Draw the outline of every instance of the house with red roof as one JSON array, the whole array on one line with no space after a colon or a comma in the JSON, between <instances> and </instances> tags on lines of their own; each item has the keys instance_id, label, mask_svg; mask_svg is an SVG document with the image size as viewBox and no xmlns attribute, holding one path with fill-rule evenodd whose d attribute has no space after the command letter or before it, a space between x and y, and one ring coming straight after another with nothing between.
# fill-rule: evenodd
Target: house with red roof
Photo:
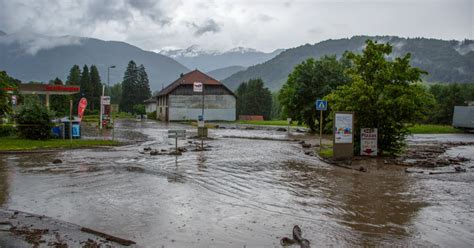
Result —
<instances>
[{"instance_id":1,"label":"house with red roof","mask_svg":"<svg viewBox=\"0 0 474 248\"><path fill-rule=\"evenodd\" d=\"M233 91L217 80L196 69L196 70L183 74L177 79L159 92L150 99L145 101L147 112L157 111L157 119L164 121L172 121L197 120L202 111L203 101L204 103L204 120L209 121L236 121L236 96ZM203 93L193 91L193 86L195 82L200 82L203 86Z\"/></svg>"}]
</instances>

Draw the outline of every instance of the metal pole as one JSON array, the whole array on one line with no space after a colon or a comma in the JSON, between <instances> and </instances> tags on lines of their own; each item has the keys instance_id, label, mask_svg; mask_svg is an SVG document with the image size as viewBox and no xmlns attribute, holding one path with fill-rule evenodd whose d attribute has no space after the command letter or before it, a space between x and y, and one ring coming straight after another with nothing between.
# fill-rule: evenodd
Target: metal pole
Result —
<instances>
[{"instance_id":1,"label":"metal pole","mask_svg":"<svg viewBox=\"0 0 474 248\"><path fill-rule=\"evenodd\" d=\"M70 100L70 108L69 129L70 143L72 146L72 116L73 102L74 101Z\"/></svg>"},{"instance_id":2,"label":"metal pole","mask_svg":"<svg viewBox=\"0 0 474 248\"><path fill-rule=\"evenodd\" d=\"M175 148L176 156L178 153L178 136L177 138L178 134L179 133L175 133L176 137L175 135Z\"/></svg>"},{"instance_id":3,"label":"metal pole","mask_svg":"<svg viewBox=\"0 0 474 248\"><path fill-rule=\"evenodd\" d=\"M323 112L324 111L320 110L320 127L319 148L320 152L322 149L322 136L323 120Z\"/></svg>"},{"instance_id":4,"label":"metal pole","mask_svg":"<svg viewBox=\"0 0 474 248\"><path fill-rule=\"evenodd\" d=\"M109 77L110 65L107 69L107 79L108 93L110 96L110 90Z\"/></svg>"},{"instance_id":5,"label":"metal pole","mask_svg":"<svg viewBox=\"0 0 474 248\"><path fill-rule=\"evenodd\" d=\"M203 147L203 139L205 127L204 110L204 98L205 94L204 89L204 83L202 83L202 115L204 126L202 127L201 140L201 150L205 149Z\"/></svg>"},{"instance_id":6,"label":"metal pole","mask_svg":"<svg viewBox=\"0 0 474 248\"><path fill-rule=\"evenodd\" d=\"M102 130L102 126L103 118L102 119L103 113L103 109L102 98L104 95L104 91L105 87L103 84L102 91L102 96L100 100L100 114L99 118L100 122L99 125L99 129Z\"/></svg>"}]
</instances>

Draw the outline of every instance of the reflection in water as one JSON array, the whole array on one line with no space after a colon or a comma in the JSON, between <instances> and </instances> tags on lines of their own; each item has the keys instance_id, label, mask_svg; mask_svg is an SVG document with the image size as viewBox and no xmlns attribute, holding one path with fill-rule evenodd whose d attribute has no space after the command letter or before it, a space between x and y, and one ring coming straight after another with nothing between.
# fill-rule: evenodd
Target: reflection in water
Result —
<instances>
[{"instance_id":1,"label":"reflection in water","mask_svg":"<svg viewBox=\"0 0 474 248\"><path fill-rule=\"evenodd\" d=\"M7 166L2 156L0 156L0 208L5 203L7 198L8 198L8 190L9 186L8 173Z\"/></svg>"},{"instance_id":2,"label":"reflection in water","mask_svg":"<svg viewBox=\"0 0 474 248\"><path fill-rule=\"evenodd\" d=\"M413 225L412 221L418 212L427 205L418 200L412 195L408 193L413 183L412 179L396 172L391 174L385 173L364 173L335 168L329 170L316 167L308 167L307 165L290 161L286 164L287 170L283 171L283 181L292 186L287 188L291 194L295 196L294 202L313 214L317 212L326 215L331 219L340 220L337 222L348 227L352 235L343 235L342 239L354 245L367 246L376 246L388 241L387 246L395 239L410 239L412 234L409 227Z\"/></svg>"}]
</instances>

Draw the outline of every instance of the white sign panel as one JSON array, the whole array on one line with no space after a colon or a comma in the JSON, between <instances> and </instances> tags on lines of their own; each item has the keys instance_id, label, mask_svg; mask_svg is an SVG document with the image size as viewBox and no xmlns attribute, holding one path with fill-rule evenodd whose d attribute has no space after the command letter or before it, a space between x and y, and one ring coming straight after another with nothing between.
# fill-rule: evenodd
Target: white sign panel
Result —
<instances>
[{"instance_id":1,"label":"white sign panel","mask_svg":"<svg viewBox=\"0 0 474 248\"><path fill-rule=\"evenodd\" d=\"M361 149L360 151L361 155L372 156L377 156L377 129L375 128L362 128L361 131Z\"/></svg>"},{"instance_id":2,"label":"white sign panel","mask_svg":"<svg viewBox=\"0 0 474 248\"><path fill-rule=\"evenodd\" d=\"M110 105L110 96L101 96L101 104L104 105Z\"/></svg>"},{"instance_id":3,"label":"white sign panel","mask_svg":"<svg viewBox=\"0 0 474 248\"><path fill-rule=\"evenodd\" d=\"M353 129L352 131L353 123L353 115L351 114L336 113L335 116L335 143L347 143L349 144L353 142L352 135L353 137Z\"/></svg>"},{"instance_id":4,"label":"white sign panel","mask_svg":"<svg viewBox=\"0 0 474 248\"><path fill-rule=\"evenodd\" d=\"M201 82L194 82L193 85L193 91L196 92L203 92L203 83Z\"/></svg>"}]
</instances>

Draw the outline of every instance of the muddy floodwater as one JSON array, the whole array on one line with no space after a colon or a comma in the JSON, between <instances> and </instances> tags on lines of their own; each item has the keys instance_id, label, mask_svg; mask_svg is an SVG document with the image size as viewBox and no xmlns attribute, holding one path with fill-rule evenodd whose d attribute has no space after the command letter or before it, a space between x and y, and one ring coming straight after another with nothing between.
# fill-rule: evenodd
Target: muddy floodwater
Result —
<instances>
[{"instance_id":1,"label":"muddy floodwater","mask_svg":"<svg viewBox=\"0 0 474 248\"><path fill-rule=\"evenodd\" d=\"M437 175L407 174L402 170L382 168L372 169L367 173L331 166L314 157L305 155L297 142L269 140L288 138L286 132L258 130L212 129L209 134L216 139L205 142L211 147L209 151L189 151L180 156L142 154L143 148L168 149L174 146L174 139L167 139L167 129L187 129L188 133L195 132L195 128L176 124L167 125L154 122L124 121L118 123L116 138L141 142L113 148L100 148L42 153L0 155L0 207L44 215L136 241L140 247L281 247L280 238L290 236L293 225L300 225L304 237L311 242L312 247L396 246L453 247L472 247L474 240L474 169L470 168L466 173ZM461 134L438 136L412 136L411 142L421 142L451 140L474 141L474 135ZM452 154L459 154L474 159L474 146L460 146L447 151ZM180 146L192 147L188 140L180 140ZM61 159L63 164L51 164L55 158ZM473 166L474 162L467 162L466 167ZM268 140L251 139L259 136Z\"/></svg>"}]
</instances>

